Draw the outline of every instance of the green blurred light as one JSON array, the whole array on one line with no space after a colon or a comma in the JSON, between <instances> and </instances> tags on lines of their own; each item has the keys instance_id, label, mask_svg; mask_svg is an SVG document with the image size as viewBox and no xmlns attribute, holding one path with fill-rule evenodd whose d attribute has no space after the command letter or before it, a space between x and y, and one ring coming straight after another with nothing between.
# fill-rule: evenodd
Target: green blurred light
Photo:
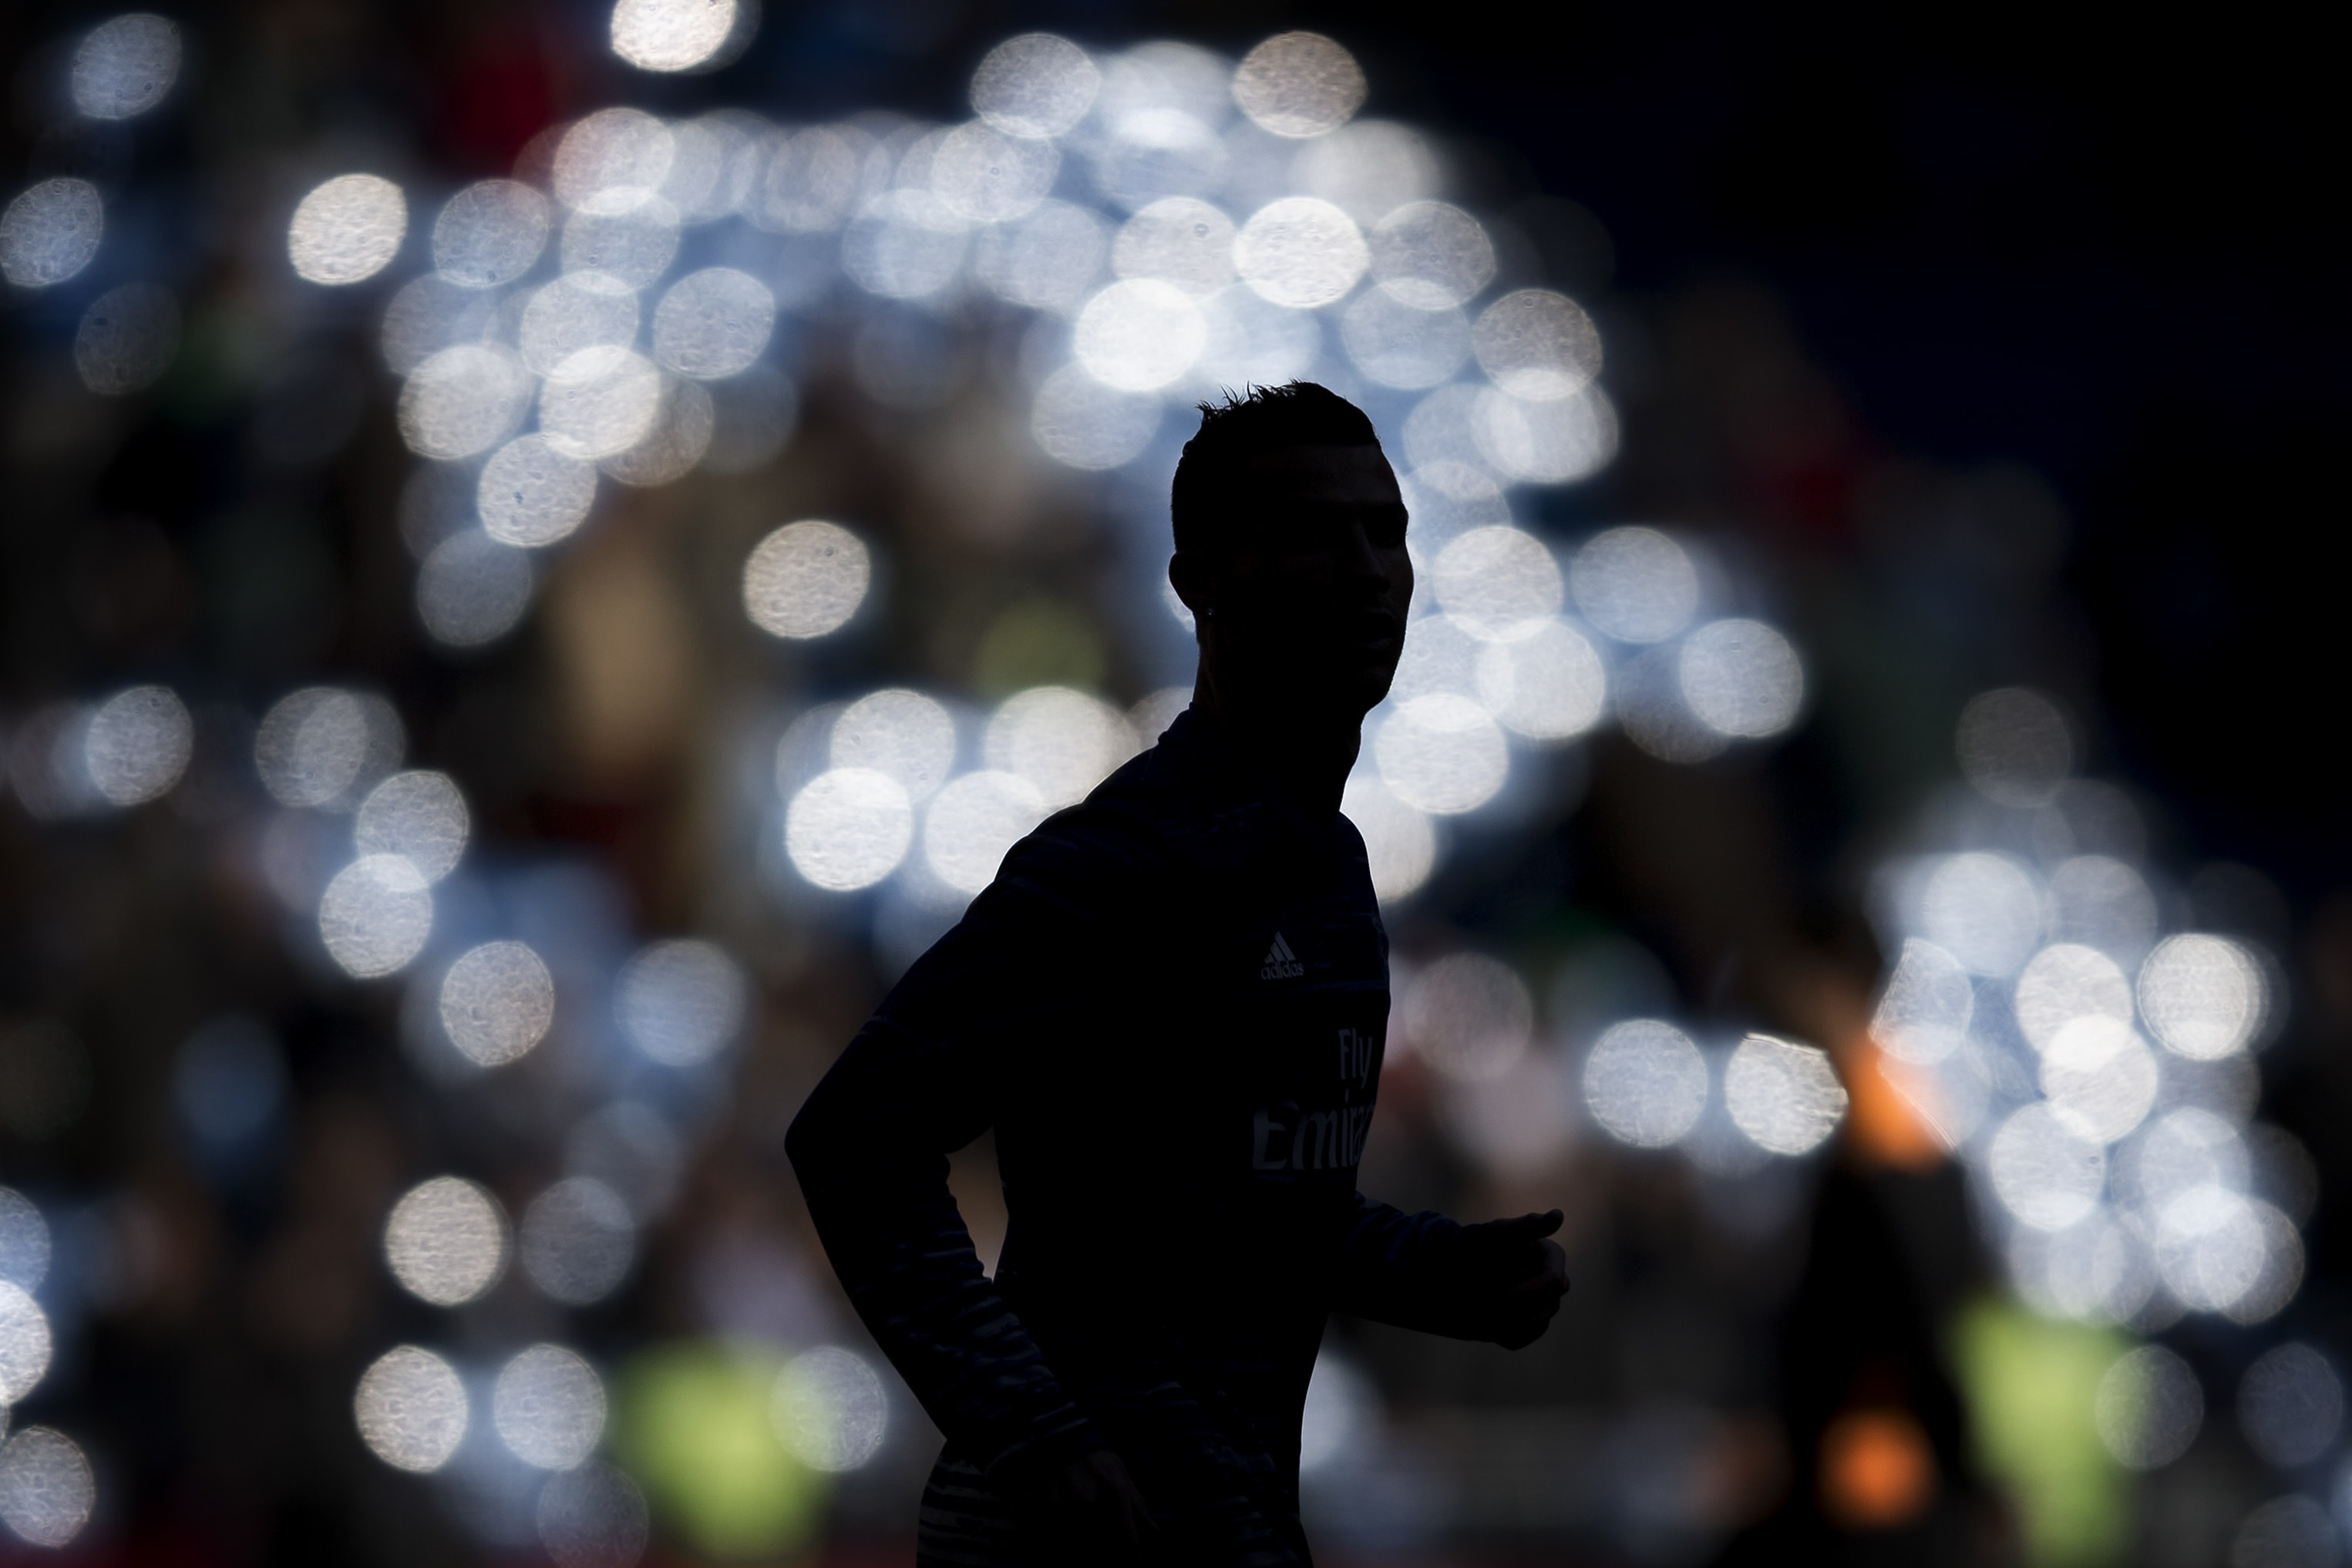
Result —
<instances>
[{"instance_id":1,"label":"green blurred light","mask_svg":"<svg viewBox=\"0 0 2352 1568\"><path fill-rule=\"evenodd\" d=\"M823 1521L830 1482L796 1458L779 1436L772 1412L783 1356L770 1349L695 1340L644 1351L622 1368L614 1426L616 1452L646 1489L667 1527L697 1550L716 1558L739 1561L773 1558L810 1542Z\"/></svg>"},{"instance_id":2,"label":"green blurred light","mask_svg":"<svg viewBox=\"0 0 2352 1568\"><path fill-rule=\"evenodd\" d=\"M1953 1362L1969 1407L1979 1463L2008 1491L2019 1512L2027 1562L2041 1568L2091 1568L2117 1561L2129 1541L2129 1479L2098 1436L2094 1407L2101 1378L2131 1343L2113 1330L2043 1318L2010 1300L1985 1299L1962 1311L1953 1330Z\"/></svg>"},{"instance_id":3,"label":"green blurred light","mask_svg":"<svg viewBox=\"0 0 2352 1568\"><path fill-rule=\"evenodd\" d=\"M1108 670L1108 657L1099 636L1082 614L1052 599L1038 597L1018 602L999 614L983 632L973 661L972 685L983 697L999 698L1034 685L1065 685L1089 691L1100 688Z\"/></svg>"}]
</instances>

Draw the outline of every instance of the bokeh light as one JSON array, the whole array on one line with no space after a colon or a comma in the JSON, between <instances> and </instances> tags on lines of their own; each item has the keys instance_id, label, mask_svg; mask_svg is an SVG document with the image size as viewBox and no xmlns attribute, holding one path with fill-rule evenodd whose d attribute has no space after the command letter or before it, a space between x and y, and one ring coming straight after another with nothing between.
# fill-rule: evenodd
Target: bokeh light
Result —
<instances>
[{"instance_id":1,"label":"bokeh light","mask_svg":"<svg viewBox=\"0 0 2352 1568\"><path fill-rule=\"evenodd\" d=\"M650 1529L649 1510L641 1489L625 1471L605 1464L589 1463L552 1475L541 1491L535 1516L540 1541L557 1568L634 1568L646 1551Z\"/></svg>"},{"instance_id":2,"label":"bokeh light","mask_svg":"<svg viewBox=\"0 0 2352 1568\"><path fill-rule=\"evenodd\" d=\"M1233 246L1234 266L1244 284L1270 303L1297 310L1310 310L1337 301L1348 295L1370 266L1370 254L1360 231L1346 213L1328 202L1304 196L1283 198L1257 211L1242 227Z\"/></svg>"},{"instance_id":3,"label":"bokeh light","mask_svg":"<svg viewBox=\"0 0 2352 1568\"><path fill-rule=\"evenodd\" d=\"M1108 386L1129 392L1150 392L1173 384L1190 369L1207 342L1207 324L1185 290L1153 278L1135 278L1109 286L1089 300L1077 318L1073 352L1087 373Z\"/></svg>"},{"instance_id":4,"label":"bokeh light","mask_svg":"<svg viewBox=\"0 0 2352 1568\"><path fill-rule=\"evenodd\" d=\"M494 1197L478 1184L456 1176L440 1176L411 1187L394 1206L385 1226L383 1247L386 1262L403 1288L429 1305L457 1306L484 1295L504 1275L509 1256L506 1217Z\"/></svg>"},{"instance_id":5,"label":"bokeh light","mask_svg":"<svg viewBox=\"0 0 2352 1568\"><path fill-rule=\"evenodd\" d=\"M1118 710L1091 695L1064 687L1039 687L1013 694L991 717L982 744L987 766L1026 781L1048 811L1076 803L1137 751L1137 740Z\"/></svg>"},{"instance_id":6,"label":"bokeh light","mask_svg":"<svg viewBox=\"0 0 2352 1568\"><path fill-rule=\"evenodd\" d=\"M181 321L177 301L170 290L153 284L133 282L116 287L97 298L83 313L75 339L74 354L77 371L89 390L105 395L121 395L142 390L160 380L172 364L180 344Z\"/></svg>"},{"instance_id":7,"label":"bokeh light","mask_svg":"<svg viewBox=\"0 0 2352 1568\"><path fill-rule=\"evenodd\" d=\"M415 1345L399 1345L379 1356L362 1373L352 1398L357 1430L369 1449L386 1464L412 1473L431 1473L447 1464L464 1439L471 1413L463 1382L446 1359Z\"/></svg>"},{"instance_id":8,"label":"bokeh light","mask_svg":"<svg viewBox=\"0 0 2352 1568\"><path fill-rule=\"evenodd\" d=\"M593 465L558 449L546 437L535 434L520 437L499 448L484 467L479 484L479 512L483 531L494 542L520 548L539 548L568 537L583 522L595 496L597 471Z\"/></svg>"},{"instance_id":9,"label":"bokeh light","mask_svg":"<svg viewBox=\"0 0 2352 1568\"><path fill-rule=\"evenodd\" d=\"M1834 1131L1845 1114L1847 1095L1823 1051L1763 1035L1750 1034L1735 1048L1724 1070L1724 1103L1734 1124L1760 1148L1776 1154L1797 1156L1816 1148Z\"/></svg>"},{"instance_id":10,"label":"bokeh light","mask_svg":"<svg viewBox=\"0 0 2352 1568\"><path fill-rule=\"evenodd\" d=\"M2342 1381L2326 1356L2308 1344L2294 1341L2270 1349L2250 1365L2240 1381L2237 1398L2238 1423L2249 1444L2267 1463L2283 1469L2297 1468L2320 1458L2334 1443L2343 1426L2345 1399Z\"/></svg>"},{"instance_id":11,"label":"bokeh light","mask_svg":"<svg viewBox=\"0 0 2352 1568\"><path fill-rule=\"evenodd\" d=\"M524 1211L518 1250L525 1273L542 1293L565 1305L584 1306L603 1300L617 1289L634 1266L636 1252L635 1225L627 1205L609 1186L593 1177L575 1176L561 1180L536 1196Z\"/></svg>"},{"instance_id":12,"label":"bokeh light","mask_svg":"<svg viewBox=\"0 0 2352 1568\"><path fill-rule=\"evenodd\" d=\"M2020 1223L2042 1231L2062 1231L2088 1215L2097 1202L2105 1181L2105 1159L2100 1144L2078 1131L2073 1121L2046 1104L2031 1103L2011 1113L1993 1136L1986 1157L1990 1180L2000 1201Z\"/></svg>"},{"instance_id":13,"label":"bokeh light","mask_svg":"<svg viewBox=\"0 0 2352 1568\"><path fill-rule=\"evenodd\" d=\"M608 35L613 52L634 67L652 72L671 73L710 68L731 43L739 48L750 41L739 8L748 9L755 18L757 0L614 0Z\"/></svg>"},{"instance_id":14,"label":"bokeh light","mask_svg":"<svg viewBox=\"0 0 2352 1568\"><path fill-rule=\"evenodd\" d=\"M676 374L699 379L725 378L749 368L767 348L778 309L772 292L761 281L735 268L716 266L687 275L670 287L656 309L653 325L655 360Z\"/></svg>"},{"instance_id":15,"label":"bokeh light","mask_svg":"<svg viewBox=\"0 0 2352 1568\"><path fill-rule=\"evenodd\" d=\"M1296 30L1272 37L1252 49L1243 59L1233 79L1233 99L1255 123L1280 137L1307 138L1323 135L1344 124L1362 103L1368 89L1362 70L1349 51L1324 35Z\"/></svg>"},{"instance_id":16,"label":"bokeh light","mask_svg":"<svg viewBox=\"0 0 2352 1568\"><path fill-rule=\"evenodd\" d=\"M1593 537L1575 554L1570 568L1570 586L1577 605L1591 625L1610 637L1633 644L1656 643L1673 637L1688 626L1698 607L1698 579L1688 555L1671 537L1646 526L1611 529Z\"/></svg>"},{"instance_id":17,"label":"bokeh light","mask_svg":"<svg viewBox=\"0 0 2352 1568\"><path fill-rule=\"evenodd\" d=\"M95 120L122 120L142 115L161 103L175 83L182 63L182 43L178 26L167 18L152 13L131 13L111 18L90 30L75 50L69 83L74 108Z\"/></svg>"},{"instance_id":18,"label":"bokeh light","mask_svg":"<svg viewBox=\"0 0 2352 1568\"><path fill-rule=\"evenodd\" d=\"M829 1474L856 1470L869 1464L880 1450L888 1434L888 1405L879 1377L869 1364L854 1352L836 1346L821 1346L793 1357L779 1373L772 1399L772 1415L780 1437L793 1455L811 1468Z\"/></svg>"},{"instance_id":19,"label":"bokeh light","mask_svg":"<svg viewBox=\"0 0 2352 1568\"><path fill-rule=\"evenodd\" d=\"M432 254L439 277L467 289L488 289L502 287L529 272L544 250L551 229L551 215L547 198L530 185L510 179L489 179L466 186L449 198L435 222Z\"/></svg>"},{"instance_id":20,"label":"bokeh light","mask_svg":"<svg viewBox=\"0 0 2352 1568\"><path fill-rule=\"evenodd\" d=\"M38 1289L47 1274L52 1256L52 1243L49 1227L37 1205L13 1188L0 1187L0 1282L9 1283L28 1293Z\"/></svg>"},{"instance_id":21,"label":"bokeh light","mask_svg":"<svg viewBox=\"0 0 2352 1568\"><path fill-rule=\"evenodd\" d=\"M1592 644L1570 626L1556 620L1543 624L1526 636L1480 648L1475 659L1475 695L1501 725L1524 738L1544 742L1564 741L1581 735L1597 724L1605 711L1608 696L1606 668Z\"/></svg>"},{"instance_id":22,"label":"bokeh light","mask_svg":"<svg viewBox=\"0 0 2352 1568\"><path fill-rule=\"evenodd\" d=\"M1508 965L1483 954L1466 952L1448 955L1416 972L1401 997L1399 1010L1407 1037L1422 1058L1444 1078L1471 1082L1494 1079L1507 1071L1528 1048L1533 1027L1533 1002L1526 985Z\"/></svg>"},{"instance_id":23,"label":"bokeh light","mask_svg":"<svg viewBox=\"0 0 2352 1568\"><path fill-rule=\"evenodd\" d=\"M48 1371L53 1351L53 1336L47 1315L21 1285L9 1281L0 1281L0 1405L13 1405L21 1403L40 1383Z\"/></svg>"},{"instance_id":24,"label":"bokeh light","mask_svg":"<svg viewBox=\"0 0 2352 1568\"><path fill-rule=\"evenodd\" d=\"M35 1426L15 1433L0 1449L0 1518L19 1538L37 1547L54 1550L68 1545L88 1523L97 1505L95 1473L81 1447L67 1436L50 1427Z\"/></svg>"},{"instance_id":25,"label":"bokeh light","mask_svg":"<svg viewBox=\"0 0 2352 1568\"><path fill-rule=\"evenodd\" d=\"M2158 1040L2176 1054L2192 1060L2211 1061L2244 1049L2256 1038L2268 1013L2267 983L2260 964L2242 946L2226 938L2190 932L2167 939L2151 952L2141 967L2137 986L2140 1010Z\"/></svg>"},{"instance_id":26,"label":"bokeh light","mask_svg":"<svg viewBox=\"0 0 2352 1568\"><path fill-rule=\"evenodd\" d=\"M98 186L78 177L61 176L39 181L13 199L0 215L0 276L19 289L36 289L52 287L80 274L96 255L105 230L105 205Z\"/></svg>"},{"instance_id":27,"label":"bokeh light","mask_svg":"<svg viewBox=\"0 0 2352 1568\"><path fill-rule=\"evenodd\" d=\"M477 530L455 534L436 545L421 564L415 591L418 618L434 641L450 648L473 648L495 642L513 629L529 609L538 583L527 552L495 541Z\"/></svg>"},{"instance_id":28,"label":"bokeh light","mask_svg":"<svg viewBox=\"0 0 2352 1568\"><path fill-rule=\"evenodd\" d=\"M333 877L320 900L317 923L328 953L345 973L357 979L379 978L404 969L423 950L433 930L435 909L430 884L404 855L379 854L362 857Z\"/></svg>"},{"instance_id":29,"label":"bokeh light","mask_svg":"<svg viewBox=\"0 0 2352 1568\"><path fill-rule=\"evenodd\" d=\"M2006 688L1978 695L1963 709L1957 730L1956 747L1964 776L1989 798L2004 805L2031 807L2049 801L2069 774L2075 758L2071 725L2049 698L2027 688Z\"/></svg>"},{"instance_id":30,"label":"bokeh light","mask_svg":"<svg viewBox=\"0 0 2352 1568\"><path fill-rule=\"evenodd\" d=\"M877 770L894 779L910 802L919 803L933 795L946 780L955 761L957 740L953 720L945 708L930 697L902 688L871 693L851 704L833 721L829 747L834 767Z\"/></svg>"},{"instance_id":31,"label":"bokeh light","mask_svg":"<svg viewBox=\"0 0 2352 1568\"><path fill-rule=\"evenodd\" d=\"M614 1010L625 1034L649 1059L672 1067L685 1067L706 1061L732 1043L742 1027L750 1007L749 985L740 968L722 950L706 942L686 939L655 942L632 957L622 970L615 986Z\"/></svg>"},{"instance_id":32,"label":"bokeh light","mask_svg":"<svg viewBox=\"0 0 2352 1568\"><path fill-rule=\"evenodd\" d=\"M2179 1354L2160 1345L2145 1345L2119 1356L2102 1377L2096 1394L2095 1417L2100 1437L2116 1461L2134 1470L2158 1470L2179 1459L2194 1442L2202 1426L2205 1404L2202 1389L2194 1372Z\"/></svg>"},{"instance_id":33,"label":"bokeh light","mask_svg":"<svg viewBox=\"0 0 2352 1568\"><path fill-rule=\"evenodd\" d=\"M1439 310L1464 305L1481 293L1496 270L1493 245L1484 226L1467 212L1445 202L1406 203L1381 218L1368 236L1371 271L1383 291L1403 304L1425 310Z\"/></svg>"},{"instance_id":34,"label":"bokeh light","mask_svg":"<svg viewBox=\"0 0 2352 1568\"><path fill-rule=\"evenodd\" d=\"M580 1466L593 1454L604 1434L608 1402L602 1379L586 1359L566 1347L542 1342L518 1352L499 1371L493 1389L492 1410L494 1427L509 1450L527 1464L541 1469L562 1471Z\"/></svg>"},{"instance_id":35,"label":"bokeh light","mask_svg":"<svg viewBox=\"0 0 2352 1568\"><path fill-rule=\"evenodd\" d=\"M1705 1058L1688 1036L1666 1022L1637 1018L1612 1026L1595 1041L1583 1064L1581 1085L1585 1106L1601 1128L1619 1142L1642 1149L1666 1148L1682 1142L1696 1128L1707 1104L1710 1077Z\"/></svg>"},{"instance_id":36,"label":"bokeh light","mask_svg":"<svg viewBox=\"0 0 2352 1568\"><path fill-rule=\"evenodd\" d=\"M1594 381L1601 367L1601 341L1587 312L1566 296L1545 289L1519 289L1498 300L1480 312L1472 337L1478 361L1498 389L1512 396L1536 403L1567 398Z\"/></svg>"},{"instance_id":37,"label":"bokeh light","mask_svg":"<svg viewBox=\"0 0 2352 1568\"><path fill-rule=\"evenodd\" d=\"M2095 1018L2127 1025L2133 1016L2131 987L2119 968L2102 952L2078 944L2058 943L2038 952L2019 974L2013 994L2013 1011L2021 1032L2037 1050L2047 1050L2061 1029L2079 1019Z\"/></svg>"},{"instance_id":38,"label":"bokeh light","mask_svg":"<svg viewBox=\"0 0 2352 1568\"><path fill-rule=\"evenodd\" d=\"M194 752L194 725L184 703L168 686L142 686L124 690L102 702L90 719L82 744L91 785L111 805L128 806L158 798L177 784Z\"/></svg>"},{"instance_id":39,"label":"bokeh light","mask_svg":"<svg viewBox=\"0 0 2352 1568\"><path fill-rule=\"evenodd\" d=\"M1906 938L1894 970L1882 993L1871 1024L1872 1037L1880 1047L1901 1060L1919 1064L1937 1063L1952 1054L1966 1037L1974 1009L1973 984L1968 970L1942 948L1916 938Z\"/></svg>"},{"instance_id":40,"label":"bokeh light","mask_svg":"<svg viewBox=\"0 0 2352 1568\"><path fill-rule=\"evenodd\" d=\"M1793 723L1802 705L1805 685L1802 666L1791 643L1775 628L1753 619L1715 621L1696 630L1682 643L1677 669L1682 697L1694 716L1707 728L1730 739L1759 740L1783 732Z\"/></svg>"},{"instance_id":41,"label":"bokeh light","mask_svg":"<svg viewBox=\"0 0 2352 1568\"><path fill-rule=\"evenodd\" d=\"M1350 776L1343 791L1341 809L1364 840L1369 872L1376 898L1382 903L1394 903L1413 894L1427 881L1435 866L1435 834L1426 814L1402 802L1376 777L1359 773Z\"/></svg>"},{"instance_id":42,"label":"bokeh light","mask_svg":"<svg viewBox=\"0 0 2352 1568\"><path fill-rule=\"evenodd\" d=\"M773 637L798 640L824 636L840 628L855 615L866 597L873 571L866 547L856 534L834 522L804 521L785 525L766 536L747 559L742 578L743 604L753 624Z\"/></svg>"},{"instance_id":43,"label":"bokeh light","mask_svg":"<svg viewBox=\"0 0 2352 1568\"><path fill-rule=\"evenodd\" d=\"M1976 975L2001 976L2017 972L2034 950L2042 931L2043 907L2041 893L2030 873L2014 860L1996 853L1970 852L1946 857L1927 877L1918 910L1922 933Z\"/></svg>"},{"instance_id":44,"label":"bokeh light","mask_svg":"<svg viewBox=\"0 0 2352 1568\"><path fill-rule=\"evenodd\" d=\"M555 984L544 961L527 943L510 940L488 942L467 951L449 969L440 987L438 1015L452 1043L469 1059L485 1068L502 1066L524 1057L546 1037L555 1016Z\"/></svg>"},{"instance_id":45,"label":"bokeh light","mask_svg":"<svg viewBox=\"0 0 2352 1568\"><path fill-rule=\"evenodd\" d=\"M354 820L354 845L358 856L394 855L405 859L427 883L438 882L455 869L463 855L470 832L470 816L462 793L447 774L427 769L393 773L367 792Z\"/></svg>"},{"instance_id":46,"label":"bokeh light","mask_svg":"<svg viewBox=\"0 0 2352 1568\"><path fill-rule=\"evenodd\" d=\"M914 812L906 789L889 773L872 768L838 766L812 780L793 797L786 815L785 847L795 869L814 885L833 891L849 891L872 886L894 872L906 855L914 833Z\"/></svg>"},{"instance_id":47,"label":"bokeh light","mask_svg":"<svg viewBox=\"0 0 2352 1568\"><path fill-rule=\"evenodd\" d=\"M1509 758L1504 733L1486 709L1469 698L1435 694L1410 699L1381 722L1372 743L1383 784L1400 799L1417 809L1435 815L1459 815L1483 805L1501 790L1508 773Z\"/></svg>"},{"instance_id":48,"label":"bokeh light","mask_svg":"<svg viewBox=\"0 0 2352 1568\"><path fill-rule=\"evenodd\" d=\"M332 286L351 285L377 275L397 256L407 233L407 202L399 186L377 174L353 174L329 179L309 192L294 210L288 230L288 252L296 273L310 282Z\"/></svg>"},{"instance_id":49,"label":"bokeh light","mask_svg":"<svg viewBox=\"0 0 2352 1568\"><path fill-rule=\"evenodd\" d=\"M2077 1132L2103 1144L2116 1143L2138 1127L2154 1106L2159 1088L2159 1070L2154 1055L2129 1025L2106 1017L2084 1016L2067 1023L2053 1036L2042 1054L2040 1080L2050 1103Z\"/></svg>"},{"instance_id":50,"label":"bokeh light","mask_svg":"<svg viewBox=\"0 0 2352 1568\"><path fill-rule=\"evenodd\" d=\"M965 774L945 785L930 802L924 819L923 847L929 868L947 888L966 896L976 894L992 879L1007 850L1039 824L1050 809L1037 786L1017 773L991 769Z\"/></svg>"},{"instance_id":51,"label":"bokeh light","mask_svg":"<svg viewBox=\"0 0 2352 1568\"><path fill-rule=\"evenodd\" d=\"M1031 33L1010 38L992 48L980 62L971 83L971 103L985 121L1009 135L1031 138L1055 138L1073 129L1093 106L1100 86L1100 72L1085 51L1067 40L1053 34Z\"/></svg>"},{"instance_id":52,"label":"bokeh light","mask_svg":"<svg viewBox=\"0 0 2352 1568\"><path fill-rule=\"evenodd\" d=\"M515 427L530 405L536 385L522 362L502 347L478 343L458 343L432 353L406 374L398 401L397 417L403 439L417 456L445 462L468 458L499 445Z\"/></svg>"}]
</instances>

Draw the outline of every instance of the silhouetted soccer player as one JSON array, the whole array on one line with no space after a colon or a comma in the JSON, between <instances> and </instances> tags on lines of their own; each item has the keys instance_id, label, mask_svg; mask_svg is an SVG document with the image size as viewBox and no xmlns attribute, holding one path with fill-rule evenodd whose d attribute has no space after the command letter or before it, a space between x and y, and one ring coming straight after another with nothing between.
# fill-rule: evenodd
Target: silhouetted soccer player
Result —
<instances>
[{"instance_id":1,"label":"silhouetted soccer player","mask_svg":"<svg viewBox=\"0 0 2352 1568\"><path fill-rule=\"evenodd\" d=\"M1365 712L1386 693L1402 649L1412 583L1401 490L1366 416L1324 387L1297 383L1207 409L1174 477L1172 584L1196 616L1201 653L1193 702L1152 748L1014 847L961 923L908 971L796 1117L787 1144L825 1248L858 1313L948 1438L921 1504L918 1563L1003 1568L1131 1563L1305 1565L1309 1552L1297 1516L1297 1458L1303 1396L1329 1311L1519 1348L1543 1333L1568 1288L1557 1212L1467 1227L1437 1214L1407 1215L1357 1193L1354 1180L1378 1086L1390 1005L1386 942L1360 836L1338 809ZM1010 1224L996 1279L986 1279L946 1184L947 1155L993 1126Z\"/></svg>"}]
</instances>

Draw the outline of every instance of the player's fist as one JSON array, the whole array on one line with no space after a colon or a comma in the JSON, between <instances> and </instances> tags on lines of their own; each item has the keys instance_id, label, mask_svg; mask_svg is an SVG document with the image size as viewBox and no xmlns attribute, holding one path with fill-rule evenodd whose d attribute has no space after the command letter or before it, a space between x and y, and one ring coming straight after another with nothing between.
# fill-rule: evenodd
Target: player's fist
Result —
<instances>
[{"instance_id":1,"label":"player's fist","mask_svg":"<svg viewBox=\"0 0 2352 1568\"><path fill-rule=\"evenodd\" d=\"M1564 1223L1563 1211L1556 1210L1465 1226L1461 1239L1472 1265L1468 1272L1491 1295L1486 1314L1489 1338L1507 1348L1517 1351L1544 1334L1570 1288L1563 1248L1549 1239Z\"/></svg>"}]
</instances>

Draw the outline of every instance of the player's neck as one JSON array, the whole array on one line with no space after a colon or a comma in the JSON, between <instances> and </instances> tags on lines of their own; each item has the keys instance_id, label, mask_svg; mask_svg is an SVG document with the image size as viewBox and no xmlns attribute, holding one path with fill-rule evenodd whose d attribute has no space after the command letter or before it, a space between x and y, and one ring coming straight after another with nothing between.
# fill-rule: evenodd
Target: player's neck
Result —
<instances>
[{"instance_id":1,"label":"player's neck","mask_svg":"<svg viewBox=\"0 0 2352 1568\"><path fill-rule=\"evenodd\" d=\"M1223 732L1233 746L1265 772L1279 792L1309 810L1336 813L1360 747L1360 717L1339 713L1323 713L1303 710L1296 695L1260 694L1220 679L1205 664L1197 675L1192 706L1195 711Z\"/></svg>"}]
</instances>

